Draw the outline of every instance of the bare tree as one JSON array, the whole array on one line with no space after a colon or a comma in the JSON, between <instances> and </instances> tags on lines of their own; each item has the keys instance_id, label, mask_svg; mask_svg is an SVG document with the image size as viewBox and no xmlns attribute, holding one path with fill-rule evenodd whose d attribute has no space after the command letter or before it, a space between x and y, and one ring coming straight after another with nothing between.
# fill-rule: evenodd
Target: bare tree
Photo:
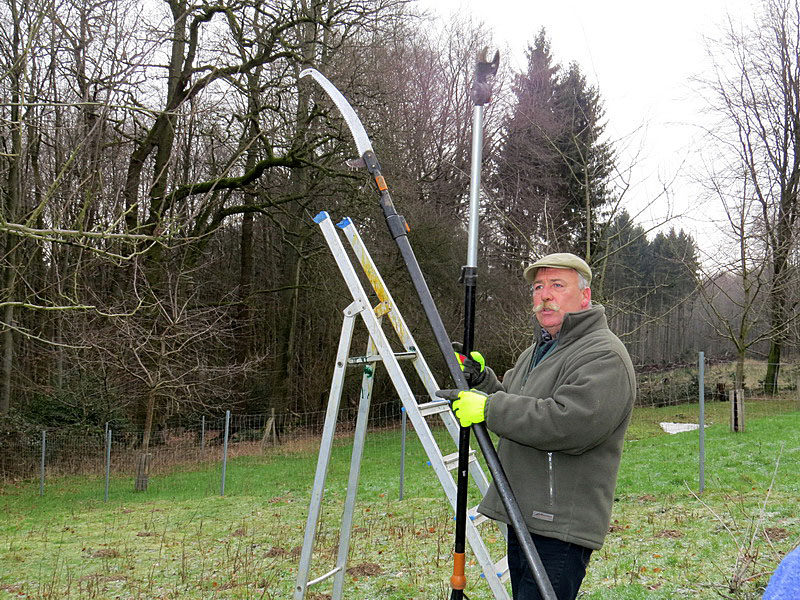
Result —
<instances>
[{"instance_id":1,"label":"bare tree","mask_svg":"<svg viewBox=\"0 0 800 600\"><path fill-rule=\"evenodd\" d=\"M212 303L200 286L187 295L185 281L192 273L175 271L161 281L159 295L150 290L134 290L134 298L129 298L138 308L135 318L124 313L104 319L99 328L100 338L82 340L85 346L94 349L89 357L84 353L84 364L101 364L113 371L118 382L123 383L126 389L144 400L137 406L144 424L136 480L136 491L146 491L149 472L149 451L155 426L173 415L191 409L195 412L217 410L220 405L234 407L241 402L242 393L237 381L248 374L256 365L257 359L235 362L235 331L228 326L229 308L223 297ZM96 337L99 329L92 329L86 334ZM156 305L145 306L155 298ZM147 278L137 278L145 283Z\"/></svg>"},{"instance_id":2,"label":"bare tree","mask_svg":"<svg viewBox=\"0 0 800 600\"><path fill-rule=\"evenodd\" d=\"M720 117L720 124L710 134L717 151L736 158L725 160L734 169L733 176L750 181L747 190L758 207L760 232L769 266L763 273L768 279L770 326L770 345L765 383L766 391L776 391L781 358L789 326L798 317L797 304L791 301L790 289L796 284L789 260L797 243L797 220L800 213L800 19L800 4L795 0L763 0L752 24L738 24L730 20L720 39L709 42L709 51L714 62L714 78L706 82L711 110Z\"/></svg>"},{"instance_id":3,"label":"bare tree","mask_svg":"<svg viewBox=\"0 0 800 600\"><path fill-rule=\"evenodd\" d=\"M708 182L712 190L724 207L728 226L727 232L733 247L733 257L726 258L728 253L720 249L714 256L707 256L701 267L698 289L703 302L702 306L715 333L720 338L731 342L736 350L737 360L734 382L736 388L741 389L744 384L744 364L748 351L761 342L770 339L774 333L764 324L764 316L768 311L769 262L767 245L764 240L760 206L751 193L747 171L742 172L740 178L730 178L731 169L726 169L721 173L709 173Z\"/></svg>"}]
</instances>

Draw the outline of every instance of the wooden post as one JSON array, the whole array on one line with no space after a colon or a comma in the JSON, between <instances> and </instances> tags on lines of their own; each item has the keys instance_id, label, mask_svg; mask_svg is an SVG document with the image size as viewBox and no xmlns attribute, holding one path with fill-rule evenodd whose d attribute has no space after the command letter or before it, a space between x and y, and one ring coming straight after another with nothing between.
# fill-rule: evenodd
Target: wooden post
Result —
<instances>
[{"instance_id":1,"label":"wooden post","mask_svg":"<svg viewBox=\"0 0 800 600\"><path fill-rule=\"evenodd\" d=\"M796 381L796 400L798 405L798 409L800 409L800 377L798 377Z\"/></svg>"},{"instance_id":2,"label":"wooden post","mask_svg":"<svg viewBox=\"0 0 800 600\"><path fill-rule=\"evenodd\" d=\"M271 409L271 415L267 421L261 441L260 445L262 450L263 450L265 446L269 441L274 446L278 444L275 420L275 410L273 406Z\"/></svg>"},{"instance_id":3,"label":"wooden post","mask_svg":"<svg viewBox=\"0 0 800 600\"><path fill-rule=\"evenodd\" d=\"M149 478L149 473L151 454L149 453L143 452L139 457L137 465L135 484L135 491L146 491L148 486Z\"/></svg>"},{"instance_id":4,"label":"wooden post","mask_svg":"<svg viewBox=\"0 0 800 600\"><path fill-rule=\"evenodd\" d=\"M733 389L731 395L731 432L743 432L745 428L744 401L744 389Z\"/></svg>"}]
</instances>

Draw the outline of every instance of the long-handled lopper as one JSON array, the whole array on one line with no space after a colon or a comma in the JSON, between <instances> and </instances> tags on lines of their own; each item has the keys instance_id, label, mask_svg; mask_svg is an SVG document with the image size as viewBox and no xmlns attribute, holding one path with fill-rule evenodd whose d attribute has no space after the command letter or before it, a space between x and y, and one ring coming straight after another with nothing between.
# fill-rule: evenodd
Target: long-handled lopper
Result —
<instances>
[{"instance_id":1,"label":"long-handled lopper","mask_svg":"<svg viewBox=\"0 0 800 600\"><path fill-rule=\"evenodd\" d=\"M362 123L352 107L337 88L323 75L313 68L307 68L300 73L300 77L311 76L325 91L336 105L348 125L364 164L371 175L380 195L380 203L389 230L398 247L432 330L438 346L456 386L460 389L468 389L468 385L459 365L446 329L442 321L408 239L409 228L404 218L396 212L378 161ZM484 456L499 496L509 517L511 525L519 540L524 554L544 600L557 600L554 593L494 447L488 432L483 423L472 425L478 444Z\"/></svg>"},{"instance_id":2,"label":"long-handled lopper","mask_svg":"<svg viewBox=\"0 0 800 600\"><path fill-rule=\"evenodd\" d=\"M487 49L483 49L477 57L475 76L471 92L473 104L473 125L471 166L467 263L462 269L461 278L465 288L463 353L468 357L474 347L474 328L478 271L477 265L478 229L481 182L481 170L483 139L483 116L485 104L490 103L492 92L488 79L496 73L499 65L499 52L496 52L492 60L487 61ZM451 600L461 600L465 597L466 577L465 573L466 525L467 513L470 428L461 426L459 434L459 449L457 479L456 524L454 548L453 571L451 578Z\"/></svg>"}]
</instances>

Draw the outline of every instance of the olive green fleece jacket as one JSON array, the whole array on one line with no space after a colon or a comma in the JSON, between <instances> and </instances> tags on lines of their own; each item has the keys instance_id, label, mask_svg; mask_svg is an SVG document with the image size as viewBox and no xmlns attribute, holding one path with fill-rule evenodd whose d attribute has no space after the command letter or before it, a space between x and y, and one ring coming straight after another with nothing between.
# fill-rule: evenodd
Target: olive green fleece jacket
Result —
<instances>
[{"instance_id":1,"label":"olive green fleece jacket","mask_svg":"<svg viewBox=\"0 0 800 600\"><path fill-rule=\"evenodd\" d=\"M628 353L621 341L609 330L603 306L595 305L586 310L566 315L555 345L536 366L532 367L533 354L541 339L524 351L513 368L506 373L501 384L492 370L486 369L487 376L478 389L490 393L485 409L486 427L499 435L498 454L528 528L535 533L595 549L601 548L608 530L624 436L634 404L636 385L634 370ZM480 512L491 518L508 523L508 516L493 484L478 508Z\"/></svg>"}]
</instances>

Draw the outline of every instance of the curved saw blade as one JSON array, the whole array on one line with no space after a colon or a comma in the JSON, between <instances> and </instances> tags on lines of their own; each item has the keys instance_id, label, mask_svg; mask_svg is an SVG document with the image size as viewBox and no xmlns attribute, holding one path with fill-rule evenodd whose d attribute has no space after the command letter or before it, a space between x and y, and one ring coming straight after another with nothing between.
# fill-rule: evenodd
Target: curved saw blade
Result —
<instances>
[{"instance_id":1,"label":"curved saw blade","mask_svg":"<svg viewBox=\"0 0 800 600\"><path fill-rule=\"evenodd\" d=\"M363 156L365 152L372 151L371 142L358 116L348 101L336 87L323 75L315 69L311 68L307 68L300 72L300 78L310 75L313 79L317 81L334 102L348 125L357 147L360 156Z\"/></svg>"}]
</instances>

